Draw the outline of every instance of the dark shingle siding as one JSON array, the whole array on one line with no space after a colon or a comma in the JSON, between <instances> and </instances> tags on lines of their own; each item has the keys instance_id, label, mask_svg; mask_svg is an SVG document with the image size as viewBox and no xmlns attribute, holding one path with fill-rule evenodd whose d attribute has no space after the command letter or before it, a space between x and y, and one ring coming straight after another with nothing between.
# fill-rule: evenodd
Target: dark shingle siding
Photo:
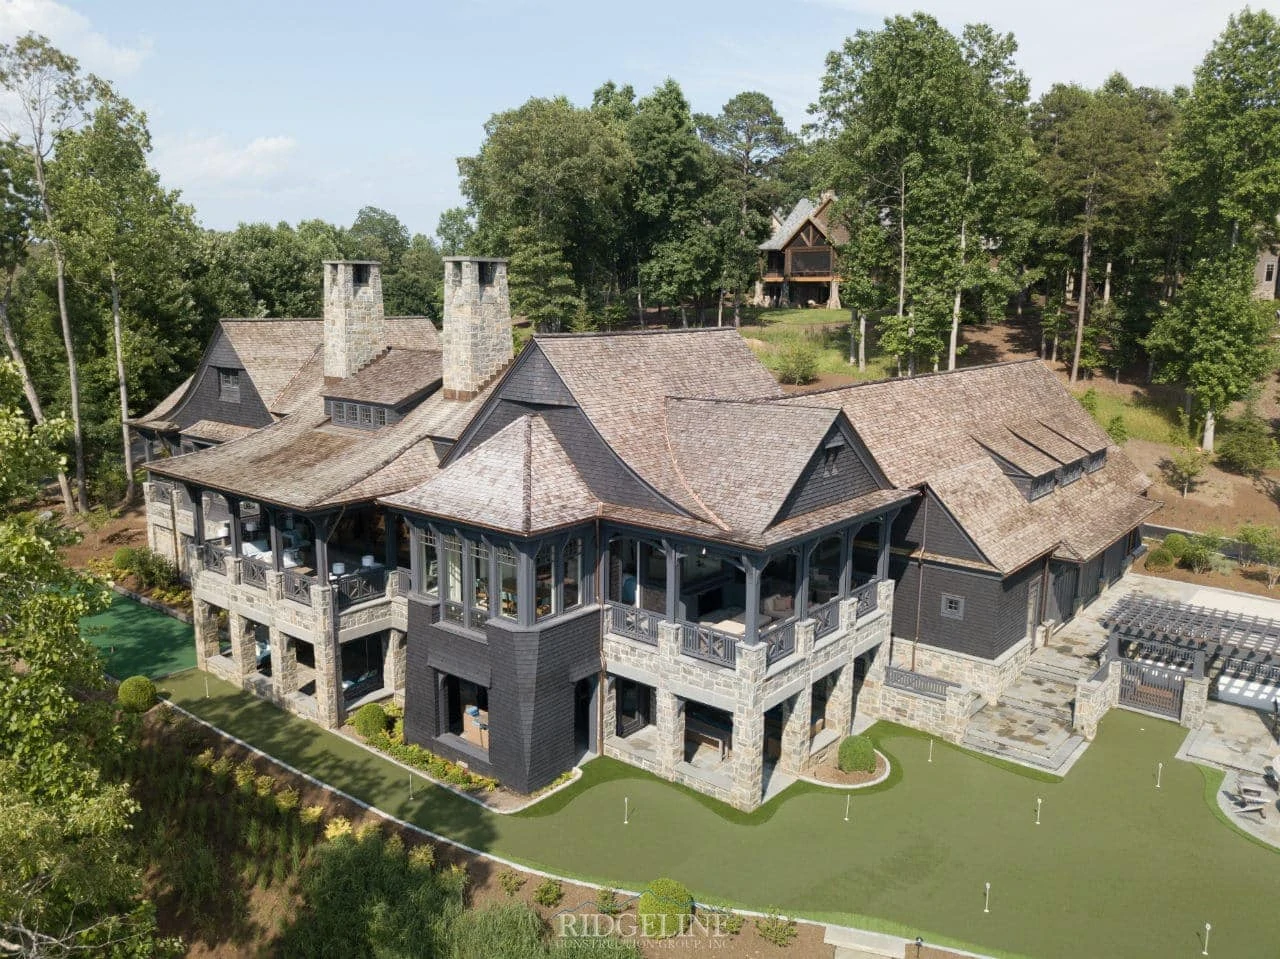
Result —
<instances>
[{"instance_id":1,"label":"dark shingle siding","mask_svg":"<svg viewBox=\"0 0 1280 959\"><path fill-rule=\"evenodd\" d=\"M925 495L903 511L895 522L892 534L892 540L895 546L915 550L924 545L927 552L975 562L985 562L984 558L930 491L926 490ZM926 537L925 524L926 512L928 525Z\"/></svg>"},{"instance_id":2,"label":"dark shingle siding","mask_svg":"<svg viewBox=\"0 0 1280 959\"><path fill-rule=\"evenodd\" d=\"M881 488L852 443L858 442L834 426L819 448L815 451L798 482L789 495L779 514L779 521L864 495ZM844 444L833 451L833 459L829 462L826 443L837 437L844 439Z\"/></svg>"},{"instance_id":3,"label":"dark shingle siding","mask_svg":"<svg viewBox=\"0 0 1280 959\"><path fill-rule=\"evenodd\" d=\"M920 590L919 565L897 557L890 569L896 584L893 614L893 634L908 641L916 637L917 621L917 597L919 597L919 642L944 649L988 659L996 657L997 635L1001 623L1003 594L1000 578L970 571L926 563L924 567L924 589ZM943 593L962 597L964 601L963 620L945 618L940 614Z\"/></svg>"},{"instance_id":4,"label":"dark shingle siding","mask_svg":"<svg viewBox=\"0 0 1280 959\"><path fill-rule=\"evenodd\" d=\"M240 367L238 360L233 364L228 364L220 367L212 363L206 365L197 373L195 385L187 398L173 414L172 420L182 428L204 420L208 420L240 426L259 428L270 424L273 419L260 397L253 382L245 372L241 371L239 377L239 402L233 403L220 400L219 368L235 369Z\"/></svg>"}]
</instances>

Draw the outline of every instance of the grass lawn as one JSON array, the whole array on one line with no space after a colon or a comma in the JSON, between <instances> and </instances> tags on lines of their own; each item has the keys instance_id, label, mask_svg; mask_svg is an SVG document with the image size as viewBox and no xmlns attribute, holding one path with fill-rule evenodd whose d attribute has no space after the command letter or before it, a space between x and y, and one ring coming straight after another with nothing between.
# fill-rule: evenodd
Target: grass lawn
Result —
<instances>
[{"instance_id":1,"label":"grass lawn","mask_svg":"<svg viewBox=\"0 0 1280 959\"><path fill-rule=\"evenodd\" d=\"M850 337L849 331L850 315L848 310L808 309L775 309L759 311L741 326L741 333L750 343L763 364L776 372L778 358L782 351L797 343L805 343L814 349L817 359L817 375L838 375L860 380L882 379L890 374L891 358L872 354L868 356L867 369L861 372L849 363Z\"/></svg>"},{"instance_id":2,"label":"grass lawn","mask_svg":"<svg viewBox=\"0 0 1280 959\"><path fill-rule=\"evenodd\" d=\"M1165 444L1177 442L1178 432L1176 410L1161 406L1141 396L1128 398L1095 389L1096 407L1093 416L1098 423L1105 428L1116 415L1121 417L1130 438ZM1088 383L1072 388L1073 394L1079 399L1089 390Z\"/></svg>"},{"instance_id":3,"label":"grass lawn","mask_svg":"<svg viewBox=\"0 0 1280 959\"><path fill-rule=\"evenodd\" d=\"M928 763L928 739L898 727L879 725L873 733L897 767L889 785L853 793L850 822L844 822L846 794L802 783L749 817L612 760L588 763L582 780L522 815L498 816L440 789L417 786L410 801L406 772L346 741L211 678L206 700L204 674L191 670L162 684L174 701L269 753L395 815L485 851L573 876L635 888L663 874L686 882L700 898L916 935L1002 954L1053 958L1199 955L1203 922L1213 922L1213 955L1259 955L1280 937L1280 915L1268 897L1277 887L1280 856L1221 823L1206 800L1218 776L1172 758L1186 732L1175 725L1118 710L1106 717L1096 742L1063 782L1044 782L938 742ZM991 913L983 914L983 882L992 882ZM1154 789L1155 764L1164 761L1162 789ZM1044 799L1042 825L1034 825L1036 797ZM631 824L622 826L623 797L630 799Z\"/></svg>"},{"instance_id":4,"label":"grass lawn","mask_svg":"<svg viewBox=\"0 0 1280 959\"><path fill-rule=\"evenodd\" d=\"M111 607L103 613L84 619L81 624L82 632L104 655L107 673L119 679L139 674L156 678L195 666L194 638L191 626L155 610L121 596L113 594Z\"/></svg>"}]
</instances>

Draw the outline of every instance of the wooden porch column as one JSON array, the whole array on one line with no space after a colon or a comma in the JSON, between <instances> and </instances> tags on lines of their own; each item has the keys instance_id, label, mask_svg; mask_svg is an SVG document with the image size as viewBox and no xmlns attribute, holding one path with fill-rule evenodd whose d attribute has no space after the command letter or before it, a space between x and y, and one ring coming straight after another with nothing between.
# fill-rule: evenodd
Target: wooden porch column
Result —
<instances>
[{"instance_id":1,"label":"wooden porch column","mask_svg":"<svg viewBox=\"0 0 1280 959\"><path fill-rule=\"evenodd\" d=\"M283 550L279 511L275 508L263 506L263 509L266 513L268 525L270 547L272 555L272 567L275 572L281 572L283 568Z\"/></svg>"},{"instance_id":2,"label":"wooden porch column","mask_svg":"<svg viewBox=\"0 0 1280 959\"><path fill-rule=\"evenodd\" d=\"M314 536L314 548L317 582L321 585L329 585L330 568L328 544L328 537L330 533L329 516L308 517L312 525Z\"/></svg>"},{"instance_id":3,"label":"wooden porch column","mask_svg":"<svg viewBox=\"0 0 1280 959\"><path fill-rule=\"evenodd\" d=\"M411 523L409 529L410 555L410 574L411 590L416 593L421 593L426 571L423 567L425 556L422 548L423 540L423 530L415 523ZM440 569L438 563L436 569Z\"/></svg>"},{"instance_id":4,"label":"wooden porch column","mask_svg":"<svg viewBox=\"0 0 1280 959\"><path fill-rule=\"evenodd\" d=\"M384 562L387 569L388 575L398 567L398 553L399 515L382 507L384 526L384 545L385 549Z\"/></svg>"},{"instance_id":5,"label":"wooden porch column","mask_svg":"<svg viewBox=\"0 0 1280 959\"><path fill-rule=\"evenodd\" d=\"M671 542L664 539L662 543L666 562L665 607L665 619L669 622L676 622L679 618L678 613L680 586L680 554Z\"/></svg>"},{"instance_id":6,"label":"wooden porch column","mask_svg":"<svg viewBox=\"0 0 1280 959\"><path fill-rule=\"evenodd\" d=\"M882 515L879 532L877 568L877 578L882 581L887 580L889 575L889 550L892 524L897 515L896 510L893 514Z\"/></svg>"},{"instance_id":7,"label":"wooden porch column","mask_svg":"<svg viewBox=\"0 0 1280 959\"><path fill-rule=\"evenodd\" d=\"M861 526L845 529L842 533L840 574L839 579L839 596L846 599L850 594L852 587L853 553L853 543Z\"/></svg>"},{"instance_id":8,"label":"wooden porch column","mask_svg":"<svg viewBox=\"0 0 1280 959\"><path fill-rule=\"evenodd\" d=\"M801 544L798 558L793 607L797 620L801 620L806 618L808 610L809 586L810 582L810 559L817 544L815 540Z\"/></svg>"},{"instance_id":9,"label":"wooden porch column","mask_svg":"<svg viewBox=\"0 0 1280 959\"><path fill-rule=\"evenodd\" d=\"M224 493L222 495L230 517L228 524L232 559L239 559L242 555L241 506L241 502L238 497L228 495Z\"/></svg>"},{"instance_id":10,"label":"wooden porch column","mask_svg":"<svg viewBox=\"0 0 1280 959\"><path fill-rule=\"evenodd\" d=\"M753 644L759 642L759 610L760 598L761 570L753 558L743 556L745 575L744 643Z\"/></svg>"},{"instance_id":11,"label":"wooden porch column","mask_svg":"<svg viewBox=\"0 0 1280 959\"><path fill-rule=\"evenodd\" d=\"M186 490L188 497L192 504L193 526L193 540L198 545L203 545L205 541L204 520L202 492L198 487L191 486L184 484L183 488ZM178 528L175 520L175 530Z\"/></svg>"}]
</instances>

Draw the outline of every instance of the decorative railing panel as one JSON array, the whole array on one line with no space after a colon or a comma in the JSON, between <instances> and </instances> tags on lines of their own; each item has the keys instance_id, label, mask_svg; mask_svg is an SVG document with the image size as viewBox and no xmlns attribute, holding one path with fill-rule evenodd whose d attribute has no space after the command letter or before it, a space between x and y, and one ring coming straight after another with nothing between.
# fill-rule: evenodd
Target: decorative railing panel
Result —
<instances>
[{"instance_id":1,"label":"decorative railing panel","mask_svg":"<svg viewBox=\"0 0 1280 959\"><path fill-rule=\"evenodd\" d=\"M613 633L653 645L658 644L658 628L663 616L646 610L609 601L609 630Z\"/></svg>"},{"instance_id":2,"label":"decorative railing panel","mask_svg":"<svg viewBox=\"0 0 1280 959\"><path fill-rule=\"evenodd\" d=\"M271 564L260 559L252 557L246 557L242 559L240 581L242 585L251 586L266 590L268 574L271 570Z\"/></svg>"},{"instance_id":3,"label":"decorative railing panel","mask_svg":"<svg viewBox=\"0 0 1280 959\"><path fill-rule=\"evenodd\" d=\"M1125 659L1122 664L1119 698L1121 704L1128 705L1174 719L1180 719L1185 676L1176 669L1146 666Z\"/></svg>"},{"instance_id":4,"label":"decorative railing panel","mask_svg":"<svg viewBox=\"0 0 1280 959\"><path fill-rule=\"evenodd\" d=\"M336 591L336 601L339 608L345 607L379 598L384 598L386 594L386 570L382 567L361 567L354 571L338 577L333 584Z\"/></svg>"},{"instance_id":5,"label":"decorative railing panel","mask_svg":"<svg viewBox=\"0 0 1280 959\"><path fill-rule=\"evenodd\" d=\"M820 639L838 631L840 627L840 598L837 597L825 603L810 609L808 614L815 622L815 639Z\"/></svg>"},{"instance_id":6,"label":"decorative railing panel","mask_svg":"<svg viewBox=\"0 0 1280 959\"><path fill-rule=\"evenodd\" d=\"M705 625L693 623L682 623L682 653L714 664L732 667L736 664L737 637Z\"/></svg>"},{"instance_id":7,"label":"decorative railing panel","mask_svg":"<svg viewBox=\"0 0 1280 959\"><path fill-rule=\"evenodd\" d=\"M306 605L310 606L312 601L311 588L316 582L314 577L291 570L284 570L282 578L282 590L284 598Z\"/></svg>"},{"instance_id":8,"label":"decorative railing panel","mask_svg":"<svg viewBox=\"0 0 1280 959\"><path fill-rule=\"evenodd\" d=\"M878 608L878 580L873 580L852 590L851 597L857 599L857 616L860 618L869 614Z\"/></svg>"},{"instance_id":9,"label":"decorative railing panel","mask_svg":"<svg viewBox=\"0 0 1280 959\"><path fill-rule=\"evenodd\" d=\"M227 569L230 556L228 551L213 544L201 544L199 552L201 566L205 570L223 576L227 575Z\"/></svg>"},{"instance_id":10,"label":"decorative railing panel","mask_svg":"<svg viewBox=\"0 0 1280 959\"><path fill-rule=\"evenodd\" d=\"M1242 659L1237 657L1223 657L1221 675L1223 677L1263 683L1272 686L1280 686L1280 665Z\"/></svg>"},{"instance_id":11,"label":"decorative railing panel","mask_svg":"<svg viewBox=\"0 0 1280 959\"><path fill-rule=\"evenodd\" d=\"M796 646L796 621L792 620L772 626L760 634L762 640L767 644L766 657L767 664L771 664L788 656L795 652Z\"/></svg>"},{"instance_id":12,"label":"decorative railing panel","mask_svg":"<svg viewBox=\"0 0 1280 959\"><path fill-rule=\"evenodd\" d=\"M887 686L908 690L927 697L945 700L948 688L959 685L942 679L895 667L889 666L886 670L885 682Z\"/></svg>"}]
</instances>

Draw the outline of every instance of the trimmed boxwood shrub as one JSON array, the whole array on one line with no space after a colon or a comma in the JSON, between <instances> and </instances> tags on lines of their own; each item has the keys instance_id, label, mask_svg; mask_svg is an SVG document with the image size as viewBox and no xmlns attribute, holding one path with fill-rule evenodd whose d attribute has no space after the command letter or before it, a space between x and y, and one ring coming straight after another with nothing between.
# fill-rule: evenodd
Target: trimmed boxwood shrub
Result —
<instances>
[{"instance_id":1,"label":"trimmed boxwood shrub","mask_svg":"<svg viewBox=\"0 0 1280 959\"><path fill-rule=\"evenodd\" d=\"M124 680L120 685L117 692L117 700L120 706L128 712L139 713L144 713L155 705L157 701L157 691L154 682L145 676L135 675Z\"/></svg>"},{"instance_id":2,"label":"trimmed boxwood shrub","mask_svg":"<svg viewBox=\"0 0 1280 959\"><path fill-rule=\"evenodd\" d=\"M1165 546L1161 546L1154 549L1148 554L1145 565L1145 569L1153 571L1164 571L1170 569L1176 561L1172 553Z\"/></svg>"},{"instance_id":3,"label":"trimmed boxwood shrub","mask_svg":"<svg viewBox=\"0 0 1280 959\"><path fill-rule=\"evenodd\" d=\"M692 915L693 899L689 891L683 884L668 878L661 878L653 881L648 885L640 897L637 909L637 916L642 926L643 934L650 938L665 938L678 934L686 924L684 918Z\"/></svg>"},{"instance_id":4,"label":"trimmed boxwood shrub","mask_svg":"<svg viewBox=\"0 0 1280 959\"><path fill-rule=\"evenodd\" d=\"M1176 561L1181 560L1190 545L1190 541L1185 535L1178 533L1171 533L1165 537L1162 543L1162 548Z\"/></svg>"},{"instance_id":5,"label":"trimmed boxwood shrub","mask_svg":"<svg viewBox=\"0 0 1280 959\"><path fill-rule=\"evenodd\" d=\"M876 759L874 746L871 740L864 735L852 735L845 738L840 744L838 754L838 766L841 771L846 773L859 772L874 772L876 765Z\"/></svg>"},{"instance_id":6,"label":"trimmed boxwood shrub","mask_svg":"<svg viewBox=\"0 0 1280 959\"><path fill-rule=\"evenodd\" d=\"M364 738L372 740L384 733L387 727L387 716L384 707L377 703L368 703L358 709L352 721L356 729Z\"/></svg>"}]
</instances>

